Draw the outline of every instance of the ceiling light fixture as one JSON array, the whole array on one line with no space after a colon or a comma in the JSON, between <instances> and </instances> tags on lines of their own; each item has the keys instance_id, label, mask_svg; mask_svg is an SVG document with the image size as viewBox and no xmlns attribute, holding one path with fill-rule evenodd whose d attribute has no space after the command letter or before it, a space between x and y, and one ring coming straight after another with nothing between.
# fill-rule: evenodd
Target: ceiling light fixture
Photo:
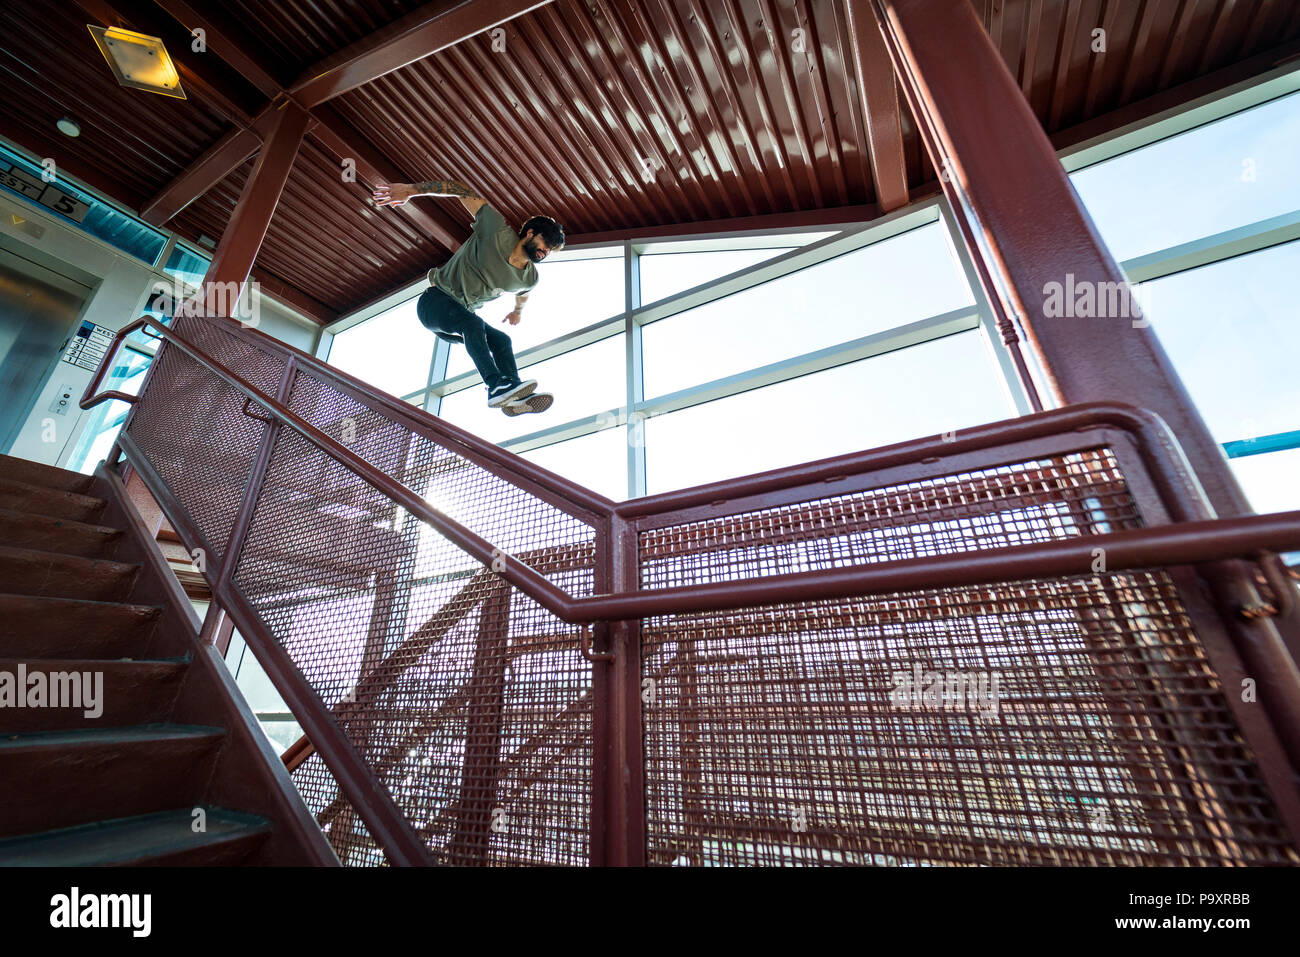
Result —
<instances>
[{"instance_id":1,"label":"ceiling light fixture","mask_svg":"<svg viewBox=\"0 0 1300 957\"><path fill-rule=\"evenodd\" d=\"M60 132L70 137L77 137L80 133L80 125L70 118L65 117L58 120L56 125Z\"/></svg>"},{"instance_id":2,"label":"ceiling light fixture","mask_svg":"<svg viewBox=\"0 0 1300 957\"><path fill-rule=\"evenodd\" d=\"M177 71L161 39L119 28L106 28L95 25L87 25L101 52L121 85L186 100Z\"/></svg>"}]
</instances>

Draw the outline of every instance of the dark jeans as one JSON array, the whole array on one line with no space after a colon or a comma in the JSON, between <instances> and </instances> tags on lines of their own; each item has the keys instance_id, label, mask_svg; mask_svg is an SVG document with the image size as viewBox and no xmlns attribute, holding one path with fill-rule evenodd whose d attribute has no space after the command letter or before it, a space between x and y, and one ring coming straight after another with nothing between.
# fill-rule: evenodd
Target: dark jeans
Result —
<instances>
[{"instance_id":1,"label":"dark jeans","mask_svg":"<svg viewBox=\"0 0 1300 957\"><path fill-rule=\"evenodd\" d=\"M417 303L417 317L426 328L448 341L463 341L471 358L489 390L501 384L516 384L520 382L510 337L502 331L490 327L480 318L438 287L432 285L420 297Z\"/></svg>"}]
</instances>

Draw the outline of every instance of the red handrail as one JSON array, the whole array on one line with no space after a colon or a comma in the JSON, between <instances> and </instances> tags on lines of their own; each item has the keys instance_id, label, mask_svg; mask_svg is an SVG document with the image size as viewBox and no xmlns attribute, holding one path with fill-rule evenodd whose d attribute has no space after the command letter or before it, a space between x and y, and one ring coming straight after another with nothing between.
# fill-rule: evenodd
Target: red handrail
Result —
<instances>
[{"instance_id":1,"label":"red handrail","mask_svg":"<svg viewBox=\"0 0 1300 957\"><path fill-rule=\"evenodd\" d=\"M1043 542L985 552L972 552L896 561L874 566L770 576L739 581L684 586L620 595L574 598L539 573L428 504L422 498L236 374L171 329L144 316L125 331L153 324L164 338L246 396L245 413L262 420L247 408L254 402L358 476L567 623L580 624L776 603L852 597L859 595L1089 571L1097 548L1106 549L1108 570L1125 570L1163 563L1184 564L1250 556L1259 552L1300 548L1300 511L1197 522L1089 536L1081 542ZM758 476L748 485L741 479L659 498L650 505L650 512L706 501L721 488L733 493L772 482L804 484L831 470L843 474L845 463L832 461ZM1156 423L1130 409L1041 413L1077 427L1107 421L1126 422L1157 433ZM1001 445L1008 430L1020 438L1045 434L1046 423L1013 421L1004 427L986 426L964 441L963 450L996 441ZM850 457L859 468L878 467L881 461L900 461L897 447ZM934 440L923 440L900 453L905 457L930 448ZM108 393L81 401L86 409L112 396ZM1168 449L1164 453L1171 472L1177 474L1176 461ZM622 514L644 514L635 501ZM1180 499L1186 509L1190 495Z\"/></svg>"}]
</instances>

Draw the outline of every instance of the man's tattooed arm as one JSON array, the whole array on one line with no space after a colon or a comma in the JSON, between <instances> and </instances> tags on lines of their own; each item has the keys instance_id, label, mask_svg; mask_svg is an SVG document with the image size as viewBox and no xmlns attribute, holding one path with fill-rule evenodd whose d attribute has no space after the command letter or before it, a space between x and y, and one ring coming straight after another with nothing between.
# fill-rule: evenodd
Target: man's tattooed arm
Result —
<instances>
[{"instance_id":1,"label":"man's tattooed arm","mask_svg":"<svg viewBox=\"0 0 1300 957\"><path fill-rule=\"evenodd\" d=\"M479 209L488 202L474 190L464 184L454 180L440 179L408 184L399 183L378 185L373 191L372 198L376 206L402 206L414 197L424 195L457 197L472 216L476 216Z\"/></svg>"},{"instance_id":2,"label":"man's tattooed arm","mask_svg":"<svg viewBox=\"0 0 1300 957\"><path fill-rule=\"evenodd\" d=\"M414 195L453 196L465 198L481 198L478 193L469 187L457 181L448 179L441 179L410 184Z\"/></svg>"}]
</instances>

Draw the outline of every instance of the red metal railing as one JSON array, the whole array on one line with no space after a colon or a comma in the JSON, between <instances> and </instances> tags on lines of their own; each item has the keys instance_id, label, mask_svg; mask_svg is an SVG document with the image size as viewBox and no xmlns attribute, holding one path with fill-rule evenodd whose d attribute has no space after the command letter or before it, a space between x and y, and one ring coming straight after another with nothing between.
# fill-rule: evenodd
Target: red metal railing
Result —
<instances>
[{"instance_id":1,"label":"red metal railing","mask_svg":"<svg viewBox=\"0 0 1300 957\"><path fill-rule=\"evenodd\" d=\"M1223 615L1267 616L1291 597L1273 552L1300 547L1300 513L1216 520L1166 427L1154 415L1114 404L1071 408L849 456L617 505L356 381L311 357L233 323L183 317L172 330L144 317L117 337L151 325L166 342L138 397L96 392L116 345L86 391L83 409L111 397L135 403L118 444L188 546L207 551L206 577L306 733L286 761L344 859L401 863L859 862L1263 862L1292 860L1300 819L1292 773L1300 763L1300 678L1279 639L1238 650L1222 626ZM888 693L891 660L958 672L979 646L976 672L1002 675L1015 691L995 732L941 709L899 709ZM1237 701L1228 684L1265 668L1282 690L1260 707ZM1060 817L1092 805L1117 819L1108 831ZM1043 802L1066 775L1074 810ZM924 770L943 751L943 773Z\"/></svg>"}]
</instances>

